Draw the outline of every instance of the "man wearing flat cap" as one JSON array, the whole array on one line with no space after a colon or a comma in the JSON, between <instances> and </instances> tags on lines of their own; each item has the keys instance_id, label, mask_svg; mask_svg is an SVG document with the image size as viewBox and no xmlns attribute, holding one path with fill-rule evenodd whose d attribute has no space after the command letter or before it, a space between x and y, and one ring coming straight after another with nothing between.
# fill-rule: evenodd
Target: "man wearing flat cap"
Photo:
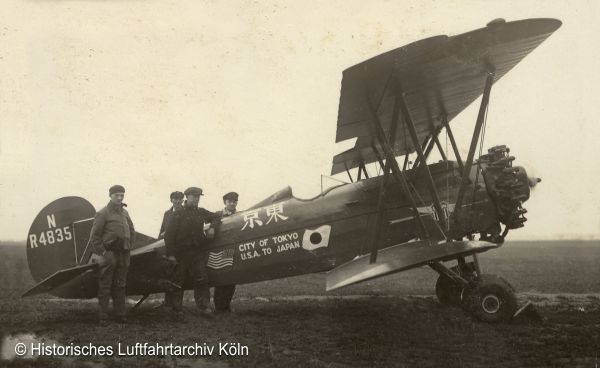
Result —
<instances>
[{"instance_id":1,"label":"man wearing flat cap","mask_svg":"<svg viewBox=\"0 0 600 368\"><path fill-rule=\"evenodd\" d=\"M223 285L214 287L214 296L215 312L220 313L224 313L231 312L230 304L234 294L236 285ZM239 195L235 192L228 192L223 197L224 208L216 213L222 218L233 215L237 209Z\"/></svg>"},{"instance_id":2,"label":"man wearing flat cap","mask_svg":"<svg viewBox=\"0 0 600 368\"><path fill-rule=\"evenodd\" d=\"M110 201L106 206L96 213L93 223L90 236L90 242L93 252L91 261L99 264L98 279L99 283L98 294L100 323L104 324L108 319L108 311L109 299L112 294L114 309L114 314L117 321L121 323L125 322L126 281L130 260L130 250L135 240L135 231L134 226L123 202L125 190L122 185L114 185L109 190Z\"/></svg>"},{"instance_id":3,"label":"man wearing flat cap","mask_svg":"<svg viewBox=\"0 0 600 368\"><path fill-rule=\"evenodd\" d=\"M182 206L184 194L179 191L175 191L170 194L170 199L172 206L163 214L163 219L159 233L158 239L163 239L166 230L170 223L175 212L180 210L184 207ZM159 307L172 307L172 293L166 290L165 294L164 301Z\"/></svg>"},{"instance_id":4,"label":"man wearing flat cap","mask_svg":"<svg viewBox=\"0 0 600 368\"><path fill-rule=\"evenodd\" d=\"M173 309L178 317L182 318L183 287L186 280L191 281L194 289L194 296L196 304L202 314L207 315L213 314L210 304L210 293L206 268L206 253L209 240L204 234L204 224L216 221L220 218L217 214L198 207L199 198L203 195L201 188L191 187L184 192L186 199L183 209L174 213L171 222L166 230L165 237L166 252L169 260L175 261L177 265L173 282L182 286L182 289L173 292Z\"/></svg>"}]
</instances>

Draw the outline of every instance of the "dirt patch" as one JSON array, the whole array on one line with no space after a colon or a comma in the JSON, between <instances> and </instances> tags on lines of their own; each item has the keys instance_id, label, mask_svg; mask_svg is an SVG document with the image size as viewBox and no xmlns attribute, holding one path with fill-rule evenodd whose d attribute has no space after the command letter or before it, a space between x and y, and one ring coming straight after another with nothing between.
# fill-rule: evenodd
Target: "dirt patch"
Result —
<instances>
[{"instance_id":1,"label":"dirt patch","mask_svg":"<svg viewBox=\"0 0 600 368\"><path fill-rule=\"evenodd\" d=\"M96 308L94 304L75 301L55 303L39 298L25 304L19 299L3 300L0 321L6 336L25 332L41 340L70 344L115 345L119 343L133 345L138 342L166 344L221 343L238 343L248 346L249 356L213 356L197 359L174 357L119 357L88 359L41 358L33 360L20 359L1 362L7 366L91 366L156 366L160 367L201 366L271 367L292 366L321 367L368 366L437 366L441 363L449 367L594 366L600 347L600 305L584 295L572 301L569 295L562 297L537 295L539 310L545 319L541 322L524 322L500 325L491 325L475 322L460 309L441 307L432 296L319 298L304 297L290 300L272 298L266 302L252 299L235 299L236 313L209 320L195 315L191 300L187 300L186 322L173 322L169 313L155 309L153 303L142 306L125 325L96 326ZM591 301L583 310L579 309L581 300ZM20 313L11 315L16 308Z\"/></svg>"},{"instance_id":2,"label":"dirt patch","mask_svg":"<svg viewBox=\"0 0 600 368\"><path fill-rule=\"evenodd\" d=\"M84 301L62 300L48 296L20 299L19 295L32 285L21 250L3 254L0 260L0 321L0 339L26 334L34 339L66 345L89 344L115 346L119 343L127 345L146 342L153 344L238 343L248 347L248 356L159 357L55 358L0 360L0 366L17 367L264 367L511 367L596 367L600 362L600 246L570 244L547 246L541 243L527 246L509 243L496 252L485 253L480 257L484 272L502 275L520 291L519 303L530 301L536 305L542 321L521 320L511 324L491 325L475 322L460 309L441 307L432 296L437 275L427 268L417 269L326 293L324 289L325 275L319 274L238 286L234 301L235 313L210 320L196 316L188 291L186 302L187 310L185 322L173 322L170 313L153 308L162 300L160 295L153 296L123 325L97 326L96 321L97 304L95 300Z\"/></svg>"}]
</instances>

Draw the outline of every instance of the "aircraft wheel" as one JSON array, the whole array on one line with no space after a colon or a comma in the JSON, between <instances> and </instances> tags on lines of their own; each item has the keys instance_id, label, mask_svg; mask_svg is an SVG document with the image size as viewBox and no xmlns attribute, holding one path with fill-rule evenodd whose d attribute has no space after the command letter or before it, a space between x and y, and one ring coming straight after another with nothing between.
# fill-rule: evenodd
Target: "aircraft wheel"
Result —
<instances>
[{"instance_id":1,"label":"aircraft wheel","mask_svg":"<svg viewBox=\"0 0 600 368\"><path fill-rule=\"evenodd\" d=\"M517 311L517 301L516 296L512 287L507 281L500 277L495 275L481 275L472 285L464 291L462 301L462 307L481 321L491 323L509 322Z\"/></svg>"},{"instance_id":2,"label":"aircraft wheel","mask_svg":"<svg viewBox=\"0 0 600 368\"><path fill-rule=\"evenodd\" d=\"M462 287L461 287L448 278L440 275L437 280L435 288L436 295L440 304L445 305L451 306L460 305L461 299Z\"/></svg>"}]
</instances>

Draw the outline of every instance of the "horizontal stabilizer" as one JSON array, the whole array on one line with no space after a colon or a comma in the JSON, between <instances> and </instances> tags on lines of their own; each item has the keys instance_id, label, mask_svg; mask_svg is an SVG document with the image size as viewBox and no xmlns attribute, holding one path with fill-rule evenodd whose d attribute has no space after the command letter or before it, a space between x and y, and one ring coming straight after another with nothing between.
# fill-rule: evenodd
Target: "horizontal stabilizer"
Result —
<instances>
[{"instance_id":1,"label":"horizontal stabilizer","mask_svg":"<svg viewBox=\"0 0 600 368\"><path fill-rule=\"evenodd\" d=\"M135 243L133 247L135 249L154 243L157 239L154 238L136 231L135 234Z\"/></svg>"},{"instance_id":2,"label":"horizontal stabilizer","mask_svg":"<svg viewBox=\"0 0 600 368\"><path fill-rule=\"evenodd\" d=\"M328 272L326 290L328 291L360 282L421 266L431 262L444 261L456 258L458 256L465 256L499 247L498 244L481 241L453 241L438 244L432 241L423 240L413 242L403 243L377 251L377 262L370 264L370 254L363 255Z\"/></svg>"},{"instance_id":3,"label":"horizontal stabilizer","mask_svg":"<svg viewBox=\"0 0 600 368\"><path fill-rule=\"evenodd\" d=\"M43 280L23 294L22 297L32 296L38 294L47 293L68 282L74 278L84 273L89 270L96 268L97 264L93 263L89 263L91 264L82 265L60 270L48 277Z\"/></svg>"}]
</instances>

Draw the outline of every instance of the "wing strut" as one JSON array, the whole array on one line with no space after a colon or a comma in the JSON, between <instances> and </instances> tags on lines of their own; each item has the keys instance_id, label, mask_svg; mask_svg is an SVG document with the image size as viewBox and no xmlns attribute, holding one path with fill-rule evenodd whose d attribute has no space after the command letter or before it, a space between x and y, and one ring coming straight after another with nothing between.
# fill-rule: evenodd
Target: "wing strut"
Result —
<instances>
[{"instance_id":1,"label":"wing strut","mask_svg":"<svg viewBox=\"0 0 600 368\"><path fill-rule=\"evenodd\" d=\"M434 145L437 145L438 141L438 136L441 131L441 126L436 129L431 132L431 133L425 141L421 149L424 150L424 155L425 161L422 162L418 156L414 166L415 168L422 164L426 166L426 161L430 154L433 149ZM445 156L440 147L440 153L445 160Z\"/></svg>"},{"instance_id":2,"label":"wing strut","mask_svg":"<svg viewBox=\"0 0 600 368\"><path fill-rule=\"evenodd\" d=\"M442 123L446 130L447 135L450 140L454 153L457 162L459 167L459 169L462 173L464 167L463 164L459 151L458 146L456 142L453 134L448 122L446 113L441 119Z\"/></svg>"},{"instance_id":3,"label":"wing strut","mask_svg":"<svg viewBox=\"0 0 600 368\"><path fill-rule=\"evenodd\" d=\"M364 178L367 179L369 178L369 175L366 169L366 164L365 166L364 160L360 159L358 168L357 169L357 174L356 181L360 181L362 178L364 173ZM345 169L346 167L346 172L351 182L355 181L352 176L350 169L347 165L347 163L344 163Z\"/></svg>"},{"instance_id":4,"label":"wing strut","mask_svg":"<svg viewBox=\"0 0 600 368\"><path fill-rule=\"evenodd\" d=\"M437 147L443 161L448 161L447 157L439 141L439 133L441 132L442 126L440 126L435 134L433 133L431 134L434 134L435 143Z\"/></svg>"},{"instance_id":5,"label":"wing strut","mask_svg":"<svg viewBox=\"0 0 600 368\"><path fill-rule=\"evenodd\" d=\"M461 178L461 182L457 196L455 207L455 211L459 214L461 210L463 200L467 185L469 182L469 176L473 162L475 152L485 117L492 85L494 81L495 72L488 72L478 115L471 142L470 148Z\"/></svg>"},{"instance_id":6,"label":"wing strut","mask_svg":"<svg viewBox=\"0 0 600 368\"><path fill-rule=\"evenodd\" d=\"M390 162L388 158L385 165L383 173L383 177L380 182L379 193L378 199L374 233L369 263L374 263L376 262L382 225L384 208L385 204L384 201L386 193L386 189L389 173L389 168Z\"/></svg>"},{"instance_id":7,"label":"wing strut","mask_svg":"<svg viewBox=\"0 0 600 368\"><path fill-rule=\"evenodd\" d=\"M407 170L409 162L409 155L408 152L405 156L403 166L403 171Z\"/></svg>"},{"instance_id":8,"label":"wing strut","mask_svg":"<svg viewBox=\"0 0 600 368\"><path fill-rule=\"evenodd\" d=\"M421 147L422 150L425 150L426 156L427 157L432 148L433 143L431 135L428 135L424 141ZM420 157L416 157L413 167L413 168L417 168L420 164Z\"/></svg>"},{"instance_id":9,"label":"wing strut","mask_svg":"<svg viewBox=\"0 0 600 368\"><path fill-rule=\"evenodd\" d=\"M385 199L388 174L390 170L391 161L388 155L385 163L383 177L380 183L378 202L376 215L374 235L369 263L374 263L376 262L379 245L384 208L385 204L384 199ZM391 125L389 135L389 140L385 140L385 136L382 137L392 148L395 142L399 115L398 103L394 104L391 120ZM394 154L393 159L397 166L397 162ZM416 207L415 208L415 212L419 216ZM410 192L408 194L410 197Z\"/></svg>"},{"instance_id":10,"label":"wing strut","mask_svg":"<svg viewBox=\"0 0 600 368\"><path fill-rule=\"evenodd\" d=\"M423 238L428 238L429 235L424 223L418 211L416 203L411 193L406 179L403 172L399 167L389 141L386 137L385 133L378 115L371 103L367 94L366 100L372 120L371 120L374 132L384 152L386 160L384 171L384 179L388 174L389 168L396 181L400 183L403 191L408 198L413 209L413 215L417 221ZM375 230L376 230L369 262L376 263L379 238L379 230L383 217L383 212L384 208L383 197L380 191L380 201L378 201L377 217ZM392 122L393 126L397 125L397 120L398 114L394 114ZM395 138L395 127L390 132L390 138ZM397 97L395 101L396 106L399 102Z\"/></svg>"},{"instance_id":11,"label":"wing strut","mask_svg":"<svg viewBox=\"0 0 600 368\"><path fill-rule=\"evenodd\" d=\"M374 139L372 139L371 142L371 147L378 162L381 168L385 167L384 166L383 158L381 156L375 145Z\"/></svg>"},{"instance_id":12,"label":"wing strut","mask_svg":"<svg viewBox=\"0 0 600 368\"><path fill-rule=\"evenodd\" d=\"M355 182L354 181L351 175L348 167L346 162L344 162L344 165L348 176L351 182Z\"/></svg>"},{"instance_id":13,"label":"wing strut","mask_svg":"<svg viewBox=\"0 0 600 368\"><path fill-rule=\"evenodd\" d=\"M397 98L399 99L400 105L404 120L407 124L410 135L420 161L420 165L426 174L428 186L433 199L433 204L438 214L438 218L442 225L441 229L447 229L447 227L440 201L430 169L426 164L426 158L421 148L415 126L409 111L403 93L398 93ZM432 132L432 137L431 142L435 142L436 138L436 132ZM444 230L444 235L447 239L447 235ZM439 133L438 129L437 133ZM431 144L432 148L433 144Z\"/></svg>"},{"instance_id":14,"label":"wing strut","mask_svg":"<svg viewBox=\"0 0 600 368\"><path fill-rule=\"evenodd\" d=\"M359 165L358 180L360 180L361 176L361 171L363 172L366 179L370 178L369 177L364 161L361 161Z\"/></svg>"}]
</instances>

